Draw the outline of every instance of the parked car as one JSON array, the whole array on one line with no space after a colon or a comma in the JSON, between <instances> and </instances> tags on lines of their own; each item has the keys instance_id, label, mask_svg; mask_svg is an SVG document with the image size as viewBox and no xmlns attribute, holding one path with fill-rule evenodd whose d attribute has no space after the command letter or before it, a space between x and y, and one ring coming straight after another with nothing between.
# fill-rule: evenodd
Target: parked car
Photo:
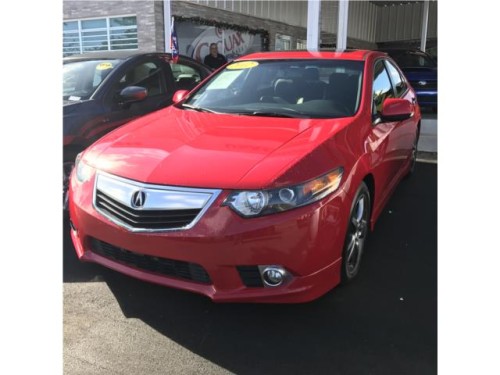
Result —
<instances>
[{"instance_id":1,"label":"parked car","mask_svg":"<svg viewBox=\"0 0 500 375\"><path fill-rule=\"evenodd\" d=\"M67 208L67 189L70 173L74 165L76 155L103 135L133 119L172 104L172 94L179 89L191 89L212 72L210 68L188 57L180 56L177 64L170 64L171 55L164 53L145 53L126 51L109 51L73 56L65 58L63 68L63 156L63 206Z\"/></svg>"},{"instance_id":2,"label":"parked car","mask_svg":"<svg viewBox=\"0 0 500 375\"><path fill-rule=\"evenodd\" d=\"M179 91L174 95L174 105L134 121L104 137L78 156L70 184L70 214L71 236L79 259L100 264L138 279L202 294L218 302L302 302L316 299L341 282L348 283L358 274L367 236L400 180L413 171L421 119L415 93L398 67L386 54L372 51L318 52L283 52L249 54L226 65L191 92Z\"/></svg>"},{"instance_id":3,"label":"parked car","mask_svg":"<svg viewBox=\"0 0 500 375\"><path fill-rule=\"evenodd\" d=\"M429 54L419 50L400 50L394 49L392 50L385 50L397 63L404 73L417 94L417 99L420 106L430 108L437 112L437 61Z\"/></svg>"}]
</instances>

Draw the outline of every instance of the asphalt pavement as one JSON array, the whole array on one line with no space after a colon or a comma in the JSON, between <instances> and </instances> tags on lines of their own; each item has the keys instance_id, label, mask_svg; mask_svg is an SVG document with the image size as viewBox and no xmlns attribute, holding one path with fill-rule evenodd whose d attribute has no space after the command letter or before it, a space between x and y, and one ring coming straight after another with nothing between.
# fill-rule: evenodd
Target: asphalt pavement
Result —
<instances>
[{"instance_id":1,"label":"asphalt pavement","mask_svg":"<svg viewBox=\"0 0 500 375\"><path fill-rule=\"evenodd\" d=\"M419 141L417 149L418 149L418 159L422 161L433 162L437 162L438 142L438 115L428 108L422 108L422 117Z\"/></svg>"},{"instance_id":2,"label":"asphalt pavement","mask_svg":"<svg viewBox=\"0 0 500 375\"><path fill-rule=\"evenodd\" d=\"M70 240L67 220L64 224L64 374L309 374L437 374L437 164L418 163L415 175L401 183L386 207L369 238L358 278L350 285L336 288L312 303L293 305L215 304L203 296L166 288L133 279L97 265L79 263Z\"/></svg>"}]
</instances>

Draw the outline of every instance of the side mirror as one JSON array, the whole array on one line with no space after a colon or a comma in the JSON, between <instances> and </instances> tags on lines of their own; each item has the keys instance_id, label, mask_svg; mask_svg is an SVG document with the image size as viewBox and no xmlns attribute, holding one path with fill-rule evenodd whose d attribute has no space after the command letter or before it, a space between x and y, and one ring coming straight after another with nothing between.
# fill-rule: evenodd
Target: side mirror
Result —
<instances>
[{"instance_id":1,"label":"side mirror","mask_svg":"<svg viewBox=\"0 0 500 375\"><path fill-rule=\"evenodd\" d=\"M383 102L381 117L382 121L400 121L405 120L412 117L413 113L410 102L404 99L394 98L388 98Z\"/></svg>"},{"instance_id":2,"label":"side mirror","mask_svg":"<svg viewBox=\"0 0 500 375\"><path fill-rule=\"evenodd\" d=\"M119 95L121 104L128 104L144 100L147 96L148 95L148 91L146 88L137 86L128 86L121 91Z\"/></svg>"},{"instance_id":3,"label":"side mirror","mask_svg":"<svg viewBox=\"0 0 500 375\"><path fill-rule=\"evenodd\" d=\"M176 104L178 103L187 97L187 94L190 92L187 90L179 90L175 92L172 99L174 104Z\"/></svg>"}]
</instances>

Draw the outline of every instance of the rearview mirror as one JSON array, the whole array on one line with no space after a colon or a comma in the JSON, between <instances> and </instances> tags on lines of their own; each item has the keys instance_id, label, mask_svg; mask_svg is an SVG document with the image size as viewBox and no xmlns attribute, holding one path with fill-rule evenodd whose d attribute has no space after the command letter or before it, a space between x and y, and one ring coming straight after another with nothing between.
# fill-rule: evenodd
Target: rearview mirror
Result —
<instances>
[{"instance_id":1,"label":"rearview mirror","mask_svg":"<svg viewBox=\"0 0 500 375\"><path fill-rule=\"evenodd\" d=\"M187 95L190 92L187 90L179 90L175 92L172 99L174 104L176 104L185 99Z\"/></svg>"},{"instance_id":2,"label":"rearview mirror","mask_svg":"<svg viewBox=\"0 0 500 375\"><path fill-rule=\"evenodd\" d=\"M401 121L409 118L413 116L413 113L410 102L404 99L396 98L387 98L383 104L381 116L382 121Z\"/></svg>"},{"instance_id":3,"label":"rearview mirror","mask_svg":"<svg viewBox=\"0 0 500 375\"><path fill-rule=\"evenodd\" d=\"M120 92L120 100L121 104L127 104L144 100L147 96L148 95L148 91L146 88L137 86L129 86L125 88Z\"/></svg>"}]
</instances>

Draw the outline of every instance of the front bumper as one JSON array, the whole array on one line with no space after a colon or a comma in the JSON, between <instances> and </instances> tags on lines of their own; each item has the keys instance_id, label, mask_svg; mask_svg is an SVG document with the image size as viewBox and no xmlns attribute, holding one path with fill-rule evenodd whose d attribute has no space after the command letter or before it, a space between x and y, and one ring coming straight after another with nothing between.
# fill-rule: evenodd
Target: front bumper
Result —
<instances>
[{"instance_id":1,"label":"front bumper","mask_svg":"<svg viewBox=\"0 0 500 375\"><path fill-rule=\"evenodd\" d=\"M133 233L112 222L94 210L92 195L93 180L81 185L72 178L70 193L70 215L72 224L71 235L79 260L94 262L122 273L145 281L202 294L217 302L257 302L290 303L305 302L318 298L340 282L341 257L347 223L349 202L344 202L349 199L341 189L316 203L286 212L250 219L241 218L229 208L221 205L228 193L224 190L194 227L185 230L151 233ZM292 276L278 287L246 286L238 267L281 264ZM127 255L170 264L182 267L200 266L209 276L208 282L196 278L191 280L179 276L180 272L167 275L141 261L127 261ZM96 241L106 243L124 253L123 257L109 256L95 248Z\"/></svg>"}]
</instances>

